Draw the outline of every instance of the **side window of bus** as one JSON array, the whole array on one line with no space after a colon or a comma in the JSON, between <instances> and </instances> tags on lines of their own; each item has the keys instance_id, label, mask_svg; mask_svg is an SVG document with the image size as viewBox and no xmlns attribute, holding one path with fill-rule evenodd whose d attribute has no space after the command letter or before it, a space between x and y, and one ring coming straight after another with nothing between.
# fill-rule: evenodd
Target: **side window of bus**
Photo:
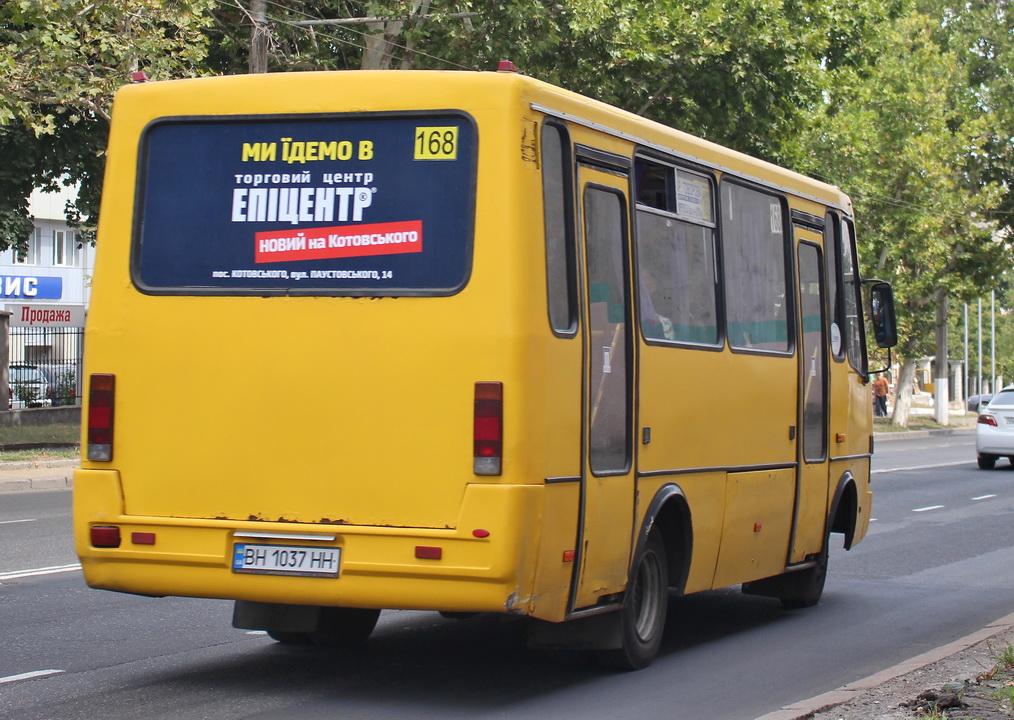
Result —
<instances>
[{"instance_id":1,"label":"side window of bus","mask_svg":"<svg viewBox=\"0 0 1014 720\"><path fill-rule=\"evenodd\" d=\"M866 373L866 360L863 321L861 313L861 284L859 276L854 237L854 225L847 219L841 223L841 268L843 280L842 301L845 325L843 329L844 333L846 350L850 363L855 370L865 377Z\"/></svg>"},{"instance_id":2,"label":"side window of bus","mask_svg":"<svg viewBox=\"0 0 1014 720\"><path fill-rule=\"evenodd\" d=\"M573 336L577 328L577 300L576 295L572 163L569 137L565 128L552 122L544 124L542 132L542 166L547 279L547 298L550 324L556 335Z\"/></svg>"},{"instance_id":3,"label":"side window of bus","mask_svg":"<svg viewBox=\"0 0 1014 720\"><path fill-rule=\"evenodd\" d=\"M843 296L843 278L839 271L841 252L841 222L837 214L829 211L825 219L825 244L824 253L826 268L827 310L830 327L831 355L836 362L843 362L846 356L846 349L843 334L845 327L841 301Z\"/></svg>"},{"instance_id":4,"label":"side window of bus","mask_svg":"<svg viewBox=\"0 0 1014 720\"><path fill-rule=\"evenodd\" d=\"M640 328L647 342L669 342L715 346L719 341L715 239L712 181L707 176L658 162L638 158L634 164L637 202L636 225L637 269Z\"/></svg>"},{"instance_id":5,"label":"side window of bus","mask_svg":"<svg viewBox=\"0 0 1014 720\"><path fill-rule=\"evenodd\" d=\"M780 197L725 180L722 184L722 246L726 294L727 330L730 346L735 349L767 352L788 353L793 350L789 319L790 294L787 287L787 250L784 200Z\"/></svg>"}]
</instances>

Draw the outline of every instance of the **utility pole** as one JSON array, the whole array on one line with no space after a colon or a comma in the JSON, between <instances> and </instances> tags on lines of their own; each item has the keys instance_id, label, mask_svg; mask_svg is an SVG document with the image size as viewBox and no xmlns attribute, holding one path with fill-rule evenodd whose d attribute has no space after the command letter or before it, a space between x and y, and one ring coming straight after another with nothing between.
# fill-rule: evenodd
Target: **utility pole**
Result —
<instances>
[{"instance_id":1,"label":"utility pole","mask_svg":"<svg viewBox=\"0 0 1014 720\"><path fill-rule=\"evenodd\" d=\"M248 71L252 73L267 73L267 55L269 40L266 12L267 0L251 0L250 18L252 22Z\"/></svg>"}]
</instances>

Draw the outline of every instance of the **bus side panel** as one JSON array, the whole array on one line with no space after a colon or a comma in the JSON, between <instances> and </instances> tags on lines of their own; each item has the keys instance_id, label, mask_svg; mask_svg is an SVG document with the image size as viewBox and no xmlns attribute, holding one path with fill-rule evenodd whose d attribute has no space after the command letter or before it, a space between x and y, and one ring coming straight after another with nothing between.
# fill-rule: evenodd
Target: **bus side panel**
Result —
<instances>
[{"instance_id":1,"label":"bus side panel","mask_svg":"<svg viewBox=\"0 0 1014 720\"><path fill-rule=\"evenodd\" d=\"M787 470L730 473L728 477L728 491L721 550L714 582L714 587L723 587L778 574L784 571L786 550L789 541L792 519L792 505L785 503L784 499L793 497L795 489L795 471Z\"/></svg>"},{"instance_id":2,"label":"bus side panel","mask_svg":"<svg viewBox=\"0 0 1014 720\"><path fill-rule=\"evenodd\" d=\"M712 589L722 536L727 484L727 477L725 472L713 472L641 478L638 484L638 528L643 522L643 516L649 503L664 484L675 483L681 489L691 510L692 558L686 585L684 589L685 594Z\"/></svg>"},{"instance_id":3,"label":"bus side panel","mask_svg":"<svg viewBox=\"0 0 1014 720\"><path fill-rule=\"evenodd\" d=\"M870 472L871 464L870 457L861 457L870 452L872 436L872 393L870 385L863 382L861 376L849 366L847 378L849 393L849 435L846 439L845 452L851 456L861 456L849 464L856 482L858 505L855 533L853 539L853 546L866 536L871 517L873 501ZM835 489L833 485L830 489L833 494Z\"/></svg>"},{"instance_id":4,"label":"bus side panel","mask_svg":"<svg viewBox=\"0 0 1014 720\"><path fill-rule=\"evenodd\" d=\"M546 484L543 495L542 524L537 568L532 597L530 614L543 619L556 622L564 620L567 612L574 569L574 555L580 498L580 484L575 481Z\"/></svg>"},{"instance_id":5,"label":"bus side panel","mask_svg":"<svg viewBox=\"0 0 1014 720\"><path fill-rule=\"evenodd\" d=\"M795 445L790 431L796 423L795 392L796 362L794 357L773 357L642 345L640 360L640 426L651 428L650 443L639 445L639 468L641 472L696 468L749 466L795 462Z\"/></svg>"}]
</instances>

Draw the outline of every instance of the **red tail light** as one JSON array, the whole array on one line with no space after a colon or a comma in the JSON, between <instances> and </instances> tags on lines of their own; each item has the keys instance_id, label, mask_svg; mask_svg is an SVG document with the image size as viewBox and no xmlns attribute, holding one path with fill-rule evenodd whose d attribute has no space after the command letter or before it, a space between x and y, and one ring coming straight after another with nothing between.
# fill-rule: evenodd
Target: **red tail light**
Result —
<instances>
[{"instance_id":1,"label":"red tail light","mask_svg":"<svg viewBox=\"0 0 1014 720\"><path fill-rule=\"evenodd\" d=\"M994 427L998 426L997 422L994 416L985 414L979 414L977 421L978 424L982 424L989 425Z\"/></svg>"},{"instance_id":2,"label":"red tail light","mask_svg":"<svg viewBox=\"0 0 1014 720\"><path fill-rule=\"evenodd\" d=\"M475 386L474 403L473 447L473 472L477 475L501 475L502 466L503 424L502 422L503 387L501 382L476 382Z\"/></svg>"},{"instance_id":3,"label":"red tail light","mask_svg":"<svg viewBox=\"0 0 1014 720\"><path fill-rule=\"evenodd\" d=\"M94 547L105 548L119 548L121 543L120 529L116 526L95 526L90 529L90 536L91 542Z\"/></svg>"},{"instance_id":4,"label":"red tail light","mask_svg":"<svg viewBox=\"0 0 1014 720\"><path fill-rule=\"evenodd\" d=\"M112 460L113 452L115 390L115 374L91 374L90 381L87 438L87 460L92 461L108 462Z\"/></svg>"}]
</instances>

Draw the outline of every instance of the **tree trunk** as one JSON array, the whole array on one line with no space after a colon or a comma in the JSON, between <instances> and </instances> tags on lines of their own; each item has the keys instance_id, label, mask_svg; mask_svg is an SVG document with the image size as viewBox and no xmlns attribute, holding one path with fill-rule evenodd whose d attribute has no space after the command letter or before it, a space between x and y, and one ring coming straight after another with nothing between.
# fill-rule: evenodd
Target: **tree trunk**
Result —
<instances>
[{"instance_id":1,"label":"tree trunk","mask_svg":"<svg viewBox=\"0 0 1014 720\"><path fill-rule=\"evenodd\" d=\"M385 52L387 48L386 21L367 24L367 31L364 37L364 49L360 69L365 70L375 70L384 69L385 57Z\"/></svg>"},{"instance_id":2,"label":"tree trunk","mask_svg":"<svg viewBox=\"0 0 1014 720\"><path fill-rule=\"evenodd\" d=\"M267 73L267 59L269 40L266 15L266 0L252 0L250 16L252 21L250 51L248 66L248 73Z\"/></svg>"},{"instance_id":3,"label":"tree trunk","mask_svg":"<svg viewBox=\"0 0 1014 720\"><path fill-rule=\"evenodd\" d=\"M941 425L949 425L949 360L948 325L947 321L948 311L948 297L942 290L938 297L936 324L936 352L934 366L934 420Z\"/></svg>"},{"instance_id":4,"label":"tree trunk","mask_svg":"<svg viewBox=\"0 0 1014 720\"><path fill-rule=\"evenodd\" d=\"M892 416L892 426L908 427L909 417L912 401L913 388L915 377L916 361L907 359L903 363L899 378L896 383L896 393L895 404Z\"/></svg>"}]
</instances>

